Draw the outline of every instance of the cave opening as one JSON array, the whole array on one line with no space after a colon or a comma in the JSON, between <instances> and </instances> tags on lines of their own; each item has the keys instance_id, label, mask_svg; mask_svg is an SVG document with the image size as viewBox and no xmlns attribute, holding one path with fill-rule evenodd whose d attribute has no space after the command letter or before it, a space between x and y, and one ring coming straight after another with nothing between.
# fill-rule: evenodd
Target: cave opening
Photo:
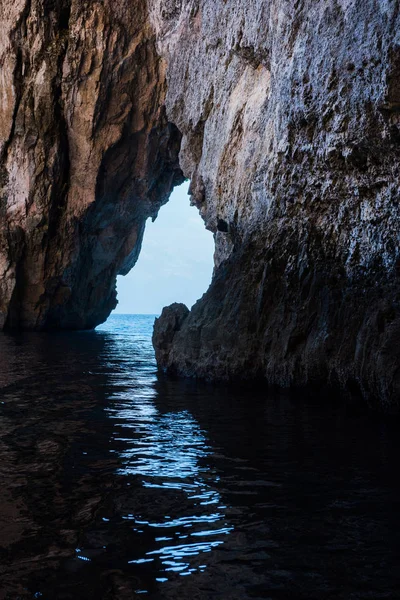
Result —
<instances>
[{"instance_id":1,"label":"cave opening","mask_svg":"<svg viewBox=\"0 0 400 600\"><path fill-rule=\"evenodd\" d=\"M118 304L113 314L146 314L157 315L161 313L163 307L175 302L182 302L190 308L203 294L210 284L214 264L213 260L214 248L213 234L205 228L204 223L196 207L191 206L188 194L189 182L186 182L174 189L167 204L161 207L158 217L153 223L150 218L147 222L139 260L127 276L119 276L117 282Z\"/></svg>"}]
</instances>

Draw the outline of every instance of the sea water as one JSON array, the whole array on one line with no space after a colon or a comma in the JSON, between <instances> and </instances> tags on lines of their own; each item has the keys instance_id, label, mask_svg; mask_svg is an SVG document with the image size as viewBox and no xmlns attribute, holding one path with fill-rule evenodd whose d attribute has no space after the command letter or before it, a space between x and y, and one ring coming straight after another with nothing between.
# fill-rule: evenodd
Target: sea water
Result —
<instances>
[{"instance_id":1,"label":"sea water","mask_svg":"<svg viewBox=\"0 0 400 600\"><path fill-rule=\"evenodd\" d=\"M400 526L399 448L398 422L361 411L349 411L345 404L316 395L277 393L173 379L158 374L151 341L154 316L115 315L94 332L0 336L0 599L39 598L43 600L161 598L215 599L332 600L400 598L399 538Z\"/></svg>"}]
</instances>

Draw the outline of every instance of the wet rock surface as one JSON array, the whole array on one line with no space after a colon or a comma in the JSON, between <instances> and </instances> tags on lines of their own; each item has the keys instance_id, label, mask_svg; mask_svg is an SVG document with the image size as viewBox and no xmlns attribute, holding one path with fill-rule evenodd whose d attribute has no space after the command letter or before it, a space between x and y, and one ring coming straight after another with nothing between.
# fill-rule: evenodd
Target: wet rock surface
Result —
<instances>
[{"instance_id":1,"label":"wet rock surface","mask_svg":"<svg viewBox=\"0 0 400 600\"><path fill-rule=\"evenodd\" d=\"M163 365L168 361L172 345L175 335L181 328L189 313L189 309L183 303L175 303L167 307L164 308L160 317L155 320L153 335L152 339L156 354L156 360L159 365Z\"/></svg>"}]
</instances>

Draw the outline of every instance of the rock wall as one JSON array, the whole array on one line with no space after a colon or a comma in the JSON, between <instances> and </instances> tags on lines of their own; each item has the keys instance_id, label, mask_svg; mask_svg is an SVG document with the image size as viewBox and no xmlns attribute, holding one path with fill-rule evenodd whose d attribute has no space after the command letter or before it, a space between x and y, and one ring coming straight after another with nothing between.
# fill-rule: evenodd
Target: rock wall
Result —
<instances>
[{"instance_id":1,"label":"rock wall","mask_svg":"<svg viewBox=\"0 0 400 600\"><path fill-rule=\"evenodd\" d=\"M146 1L22 0L0 0L0 211L2 223L0 235L0 326L7 329L90 328L105 320L116 304L115 282L117 273L126 273L136 261L140 249L146 217L156 215L161 204L167 200L172 186L183 179L178 163L180 135L175 126L168 122L165 112L165 68L156 51L154 30L150 27Z\"/></svg>"},{"instance_id":2,"label":"rock wall","mask_svg":"<svg viewBox=\"0 0 400 600\"><path fill-rule=\"evenodd\" d=\"M282 386L329 383L387 404L400 400L400 253L399 249L400 51L400 4L387 0L279 0L242 2L235 0L202 2L177 3L173 18L160 20L160 1L153 4L153 22L157 32L158 50L168 64L167 114L183 134L180 165L192 182L193 198L216 239L216 273L211 287L168 342L169 353L157 353L161 367L176 373L213 379L260 378ZM163 319L172 320L169 313L156 324L154 340L157 352L165 340Z\"/></svg>"},{"instance_id":3,"label":"rock wall","mask_svg":"<svg viewBox=\"0 0 400 600\"><path fill-rule=\"evenodd\" d=\"M400 5L393 0L124 0L90 2L82 0L0 0L0 63L1 67L0 170L2 228L0 242L0 311L2 328L90 328L105 319L115 304L115 277L132 267L138 255L146 218L154 215L183 175L191 179L192 198L216 240L215 273L211 287L187 316L181 306L176 317L172 307L157 324L154 339L160 366L171 372L214 379L261 378L283 386L328 382L388 405L400 398L399 189L400 109Z\"/></svg>"}]
</instances>

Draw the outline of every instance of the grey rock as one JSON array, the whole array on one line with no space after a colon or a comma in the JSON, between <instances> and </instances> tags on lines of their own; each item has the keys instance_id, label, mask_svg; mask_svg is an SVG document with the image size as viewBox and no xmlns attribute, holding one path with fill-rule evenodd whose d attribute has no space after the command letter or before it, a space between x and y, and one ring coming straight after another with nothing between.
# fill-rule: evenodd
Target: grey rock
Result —
<instances>
[{"instance_id":1,"label":"grey rock","mask_svg":"<svg viewBox=\"0 0 400 600\"><path fill-rule=\"evenodd\" d=\"M169 356L160 362L173 372L215 380L262 379L281 386L330 385L388 407L400 400L400 277L399 144L400 13L395 2L368 0L353 3L296 1L244 2L233 0L217 3L206 0L186 3L174 25L158 20L156 7L152 14L160 52L168 64L167 114L183 134L179 165L191 180L192 197L216 241L216 269L211 287L194 308L173 340Z\"/></svg>"}]
</instances>

